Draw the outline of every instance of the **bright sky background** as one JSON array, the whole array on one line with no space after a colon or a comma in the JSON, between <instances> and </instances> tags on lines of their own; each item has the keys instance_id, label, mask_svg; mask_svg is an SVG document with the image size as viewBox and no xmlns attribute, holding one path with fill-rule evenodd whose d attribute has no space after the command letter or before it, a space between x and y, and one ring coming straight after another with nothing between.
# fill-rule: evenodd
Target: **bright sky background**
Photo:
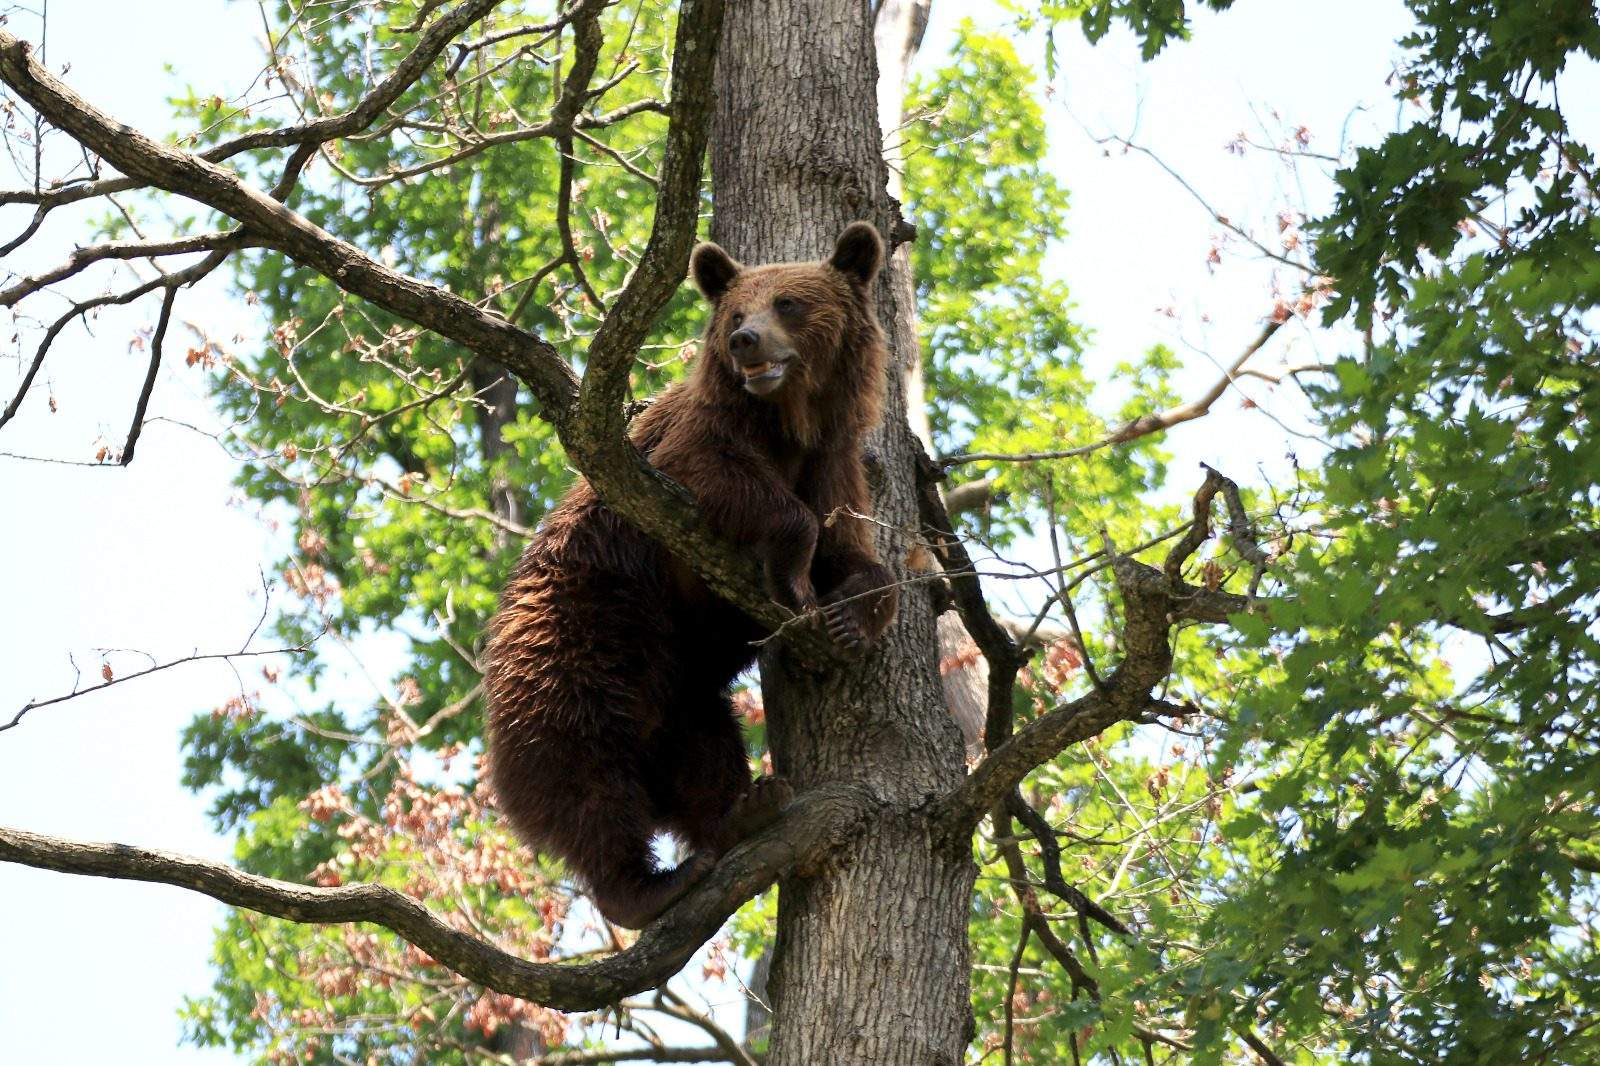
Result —
<instances>
[{"instance_id":1,"label":"bright sky background","mask_svg":"<svg viewBox=\"0 0 1600 1066\"><path fill-rule=\"evenodd\" d=\"M1258 332L1270 306L1267 270L1235 244L1213 274L1205 260L1220 227L1148 158L1102 150L1083 131L1125 134L1156 151L1224 212L1270 242L1285 195L1315 212L1327 202L1325 182L1293 186L1276 160L1260 152L1237 158L1223 148L1242 129L1260 143L1280 144L1282 127L1308 126L1313 150L1334 152L1354 104L1373 105L1349 123L1352 140L1369 142L1396 120L1385 85L1407 17L1399 0L1240 0L1229 14L1198 16L1195 39L1144 65L1126 34L1090 51L1072 29L1061 35L1061 71L1048 106L1053 166L1072 192L1071 238L1052 252L1051 265L1072 287L1080 319L1095 330L1095 356L1114 361L1164 340L1185 355L1184 392L1203 391L1219 371L1186 340L1226 363ZM149 426L131 469L97 469L0 458L0 723L30 699L66 692L74 683L69 651L94 681L106 648L136 648L162 659L238 646L260 613L258 568L272 561L272 534L232 497L232 465L209 440L166 423ZM0 1060L21 1065L224 1061L229 1055L177 1047L179 999L208 990L211 931L221 907L184 891L0 867ZM0 825L227 858L230 844L209 832L202 799L181 789L178 732L190 717L239 691L228 667L202 663L37 712L0 738ZM114 0L50 0L48 60L84 96L123 121L154 133L170 129L164 98L187 84L228 95L241 89L259 65L260 16L254 3L178 0L151 5ZM42 386L0 436L0 452L89 460L100 436L120 445L145 361L126 341L154 318L152 306L99 319L93 336L67 334L46 368L60 411L49 415ZM1281 469L1291 447L1310 457L1317 448L1227 395L1210 418L1175 431L1177 492L1193 489L1190 461L1209 461L1243 482ZM178 314L222 335L259 336L253 315L216 283L180 298ZM152 414L209 424L200 376L171 358L150 406ZM1333 355L1339 339L1283 330L1259 365ZM24 271L58 260L84 232L61 211L45 227L51 246L5 266ZM921 64L942 63L959 13L992 8L939 0ZM1254 383L1247 388L1291 427L1304 428L1294 401ZM21 369L7 337L0 334L0 393L8 398ZM27 209L0 208L0 240L25 223ZM9 27L37 42L38 19L15 12ZM112 654L119 675L137 668L138 655Z\"/></svg>"}]
</instances>

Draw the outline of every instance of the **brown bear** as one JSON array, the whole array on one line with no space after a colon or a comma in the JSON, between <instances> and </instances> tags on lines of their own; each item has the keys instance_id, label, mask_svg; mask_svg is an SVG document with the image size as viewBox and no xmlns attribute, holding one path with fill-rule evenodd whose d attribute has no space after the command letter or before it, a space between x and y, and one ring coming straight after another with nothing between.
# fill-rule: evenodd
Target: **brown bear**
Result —
<instances>
[{"instance_id":1,"label":"brown bear","mask_svg":"<svg viewBox=\"0 0 1600 1066\"><path fill-rule=\"evenodd\" d=\"M764 629L711 592L687 566L615 514L581 479L548 516L519 563L492 624L487 678L489 774L501 811L526 844L563 858L609 921L637 929L654 919L739 838L773 818L790 793L780 778L751 782L742 737L727 691L735 677L752 663ZM690 491L709 524L761 560L770 596L796 613L819 608L836 643L857 652L881 636L898 609L892 575L874 553L860 447L880 408L886 350L870 291L885 252L875 228L859 221L844 229L829 260L744 268L714 243L696 247L690 272L713 308L700 354L685 380L667 389L632 425L630 438L652 464ZM672 834L691 850L673 869L657 868L651 842L660 831Z\"/></svg>"}]
</instances>

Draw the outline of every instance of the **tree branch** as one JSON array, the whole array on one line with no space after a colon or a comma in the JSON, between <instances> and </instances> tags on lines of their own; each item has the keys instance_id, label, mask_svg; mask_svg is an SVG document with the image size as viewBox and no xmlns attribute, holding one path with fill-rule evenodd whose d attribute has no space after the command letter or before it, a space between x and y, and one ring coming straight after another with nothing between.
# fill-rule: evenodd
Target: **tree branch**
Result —
<instances>
[{"instance_id":1,"label":"tree branch","mask_svg":"<svg viewBox=\"0 0 1600 1066\"><path fill-rule=\"evenodd\" d=\"M127 466L134 456L137 443L142 433L145 417L162 359L163 346L177 292L176 287L169 286L164 295L156 326L151 338L149 360L146 373L119 460L120 465Z\"/></svg>"},{"instance_id":2,"label":"tree branch","mask_svg":"<svg viewBox=\"0 0 1600 1066\"><path fill-rule=\"evenodd\" d=\"M1123 936L1133 935L1127 925L1081 890L1066 881L1062 871L1062 849L1048 821L1026 801L1019 789L1013 788L1006 798L1005 812L1023 823L1039 846L1045 888L1080 913Z\"/></svg>"},{"instance_id":3,"label":"tree branch","mask_svg":"<svg viewBox=\"0 0 1600 1066\"><path fill-rule=\"evenodd\" d=\"M996 808L1030 771L1079 741L1098 735L1117 722L1142 720L1152 707L1151 693L1166 677L1173 662L1169 629L1179 621L1224 623L1229 615L1259 609L1263 603L1256 598L1193 586L1176 578L1182 563L1204 540L1192 531L1171 550L1161 570L1120 553L1108 542L1106 548L1123 603L1124 617L1120 643L1125 656L1103 685L1038 717L1003 743L989 743L990 755L976 766L963 784L932 804L931 819L954 836L965 836L987 813ZM1213 497L1230 482L1209 467L1207 477L1196 496L1194 529L1209 530L1209 510Z\"/></svg>"},{"instance_id":4,"label":"tree branch","mask_svg":"<svg viewBox=\"0 0 1600 1066\"><path fill-rule=\"evenodd\" d=\"M767 597L754 560L711 532L687 492L651 467L626 438L628 372L662 309L683 281L698 224L702 168L708 142L713 99L715 55L723 18L724 0L687 0L680 6L671 77L671 118L658 183L656 211L650 237L636 268L606 313L590 345L583 380L571 417L557 427L568 453L608 505L684 560L713 590L773 630L793 621L792 615ZM839 654L818 625L789 626L790 646L812 661L831 661Z\"/></svg>"},{"instance_id":5,"label":"tree branch","mask_svg":"<svg viewBox=\"0 0 1600 1066\"><path fill-rule=\"evenodd\" d=\"M961 539L953 532L953 525L938 491L938 483L945 475L917 444L917 464L919 515L924 531L949 580L951 591L964 625L989 665L987 708L984 730L985 745L991 749L1010 735L1015 677L1027 656L1010 633L987 609L979 575Z\"/></svg>"},{"instance_id":6,"label":"tree branch","mask_svg":"<svg viewBox=\"0 0 1600 1066\"><path fill-rule=\"evenodd\" d=\"M559 423L577 392L575 376L551 344L454 294L389 269L346 242L341 241L265 193L244 184L232 171L154 140L118 122L86 102L33 58L31 45L0 28L0 79L41 115L138 182L193 199L242 223L251 238L330 278L339 287L512 368L531 388L549 418ZM328 127L316 122L299 127L250 135L248 148L294 143ZM456 10L489 10L491 0L474 0Z\"/></svg>"},{"instance_id":7,"label":"tree branch","mask_svg":"<svg viewBox=\"0 0 1600 1066\"><path fill-rule=\"evenodd\" d=\"M695 1048L646 1047L642 1048L602 1049L550 1053L529 1061L529 1066L593 1066L597 1064L626 1063L695 1063L735 1061L717 1047Z\"/></svg>"},{"instance_id":8,"label":"tree branch","mask_svg":"<svg viewBox=\"0 0 1600 1066\"><path fill-rule=\"evenodd\" d=\"M1199 398L1159 412L1139 416L1116 427L1100 439L1089 444L1063 450L1027 453L963 453L940 459L939 466L945 469L976 461L1005 462L1027 462L1077 457L1169 429L1186 422L1204 417L1235 380L1246 362L1256 354L1283 326L1284 321L1268 321L1259 334L1224 371L1220 379Z\"/></svg>"},{"instance_id":9,"label":"tree branch","mask_svg":"<svg viewBox=\"0 0 1600 1066\"><path fill-rule=\"evenodd\" d=\"M321 889L249 874L220 863L119 844L79 842L0 827L0 860L59 872L167 884L186 888L235 906L300 923L371 923L388 928L450 969L490 989L556 1009L571 1011L596 1009L662 984L683 966L734 910L798 863L807 863L847 841L869 809L870 799L856 787L829 784L797 797L780 822L731 850L707 876L651 926L631 948L600 961L579 964L531 963L448 925L416 899L375 883Z\"/></svg>"},{"instance_id":10,"label":"tree branch","mask_svg":"<svg viewBox=\"0 0 1600 1066\"><path fill-rule=\"evenodd\" d=\"M216 268L229 254L229 243L225 242L197 263L170 274L165 274L119 294L106 294L74 303L70 309L55 320L42 337L32 360L12 398L0 414L0 427L4 427L16 414L27 395L54 341L72 321L99 307L127 305L158 288L166 287L170 291L199 280Z\"/></svg>"},{"instance_id":11,"label":"tree branch","mask_svg":"<svg viewBox=\"0 0 1600 1066\"><path fill-rule=\"evenodd\" d=\"M152 258L214 250L226 244L231 247L244 246L236 240L236 230L196 235L158 242L111 242L76 249L63 264L41 274L22 279L0 293L0 307L11 307L30 294L80 272L94 263L109 259L126 260L141 258Z\"/></svg>"},{"instance_id":12,"label":"tree branch","mask_svg":"<svg viewBox=\"0 0 1600 1066\"><path fill-rule=\"evenodd\" d=\"M467 0L436 20L418 39L415 47L395 69L349 111L289 127L253 132L214 146L198 154L195 158L217 164L248 150L323 143L365 129L419 79L450 43L497 6L500 0ZM15 203L37 203L43 212L71 202L135 189L146 183L118 164L130 176L96 181L44 192L22 191L0 192L0 205ZM0 34L0 46L8 51L14 38ZM56 123L56 116L33 104L41 115ZM60 128L74 132L63 124Z\"/></svg>"},{"instance_id":13,"label":"tree branch","mask_svg":"<svg viewBox=\"0 0 1600 1066\"><path fill-rule=\"evenodd\" d=\"M947 513L952 519L959 515L987 508L995 494L995 477L985 477L961 483L950 488L944 494L944 502Z\"/></svg>"}]
</instances>

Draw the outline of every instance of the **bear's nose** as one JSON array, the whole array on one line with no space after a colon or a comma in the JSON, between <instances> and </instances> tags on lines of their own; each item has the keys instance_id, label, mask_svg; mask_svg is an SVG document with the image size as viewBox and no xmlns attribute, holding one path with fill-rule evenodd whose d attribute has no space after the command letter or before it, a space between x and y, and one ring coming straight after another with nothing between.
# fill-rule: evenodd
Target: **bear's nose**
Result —
<instances>
[{"instance_id":1,"label":"bear's nose","mask_svg":"<svg viewBox=\"0 0 1600 1066\"><path fill-rule=\"evenodd\" d=\"M729 346L732 353L736 355L742 354L754 348L759 343L759 335L753 330L747 327L734 331L729 338Z\"/></svg>"}]
</instances>

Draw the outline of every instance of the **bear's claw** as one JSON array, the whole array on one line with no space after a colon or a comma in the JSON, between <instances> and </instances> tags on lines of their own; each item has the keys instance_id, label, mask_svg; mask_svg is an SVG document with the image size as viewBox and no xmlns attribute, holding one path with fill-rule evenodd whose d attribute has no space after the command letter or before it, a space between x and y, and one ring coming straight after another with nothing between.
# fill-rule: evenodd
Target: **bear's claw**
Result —
<instances>
[{"instance_id":1,"label":"bear's claw","mask_svg":"<svg viewBox=\"0 0 1600 1066\"><path fill-rule=\"evenodd\" d=\"M822 609L828 633L833 640L842 650L851 655L858 655L865 651L870 642L865 631L849 608L849 604L833 603Z\"/></svg>"}]
</instances>

